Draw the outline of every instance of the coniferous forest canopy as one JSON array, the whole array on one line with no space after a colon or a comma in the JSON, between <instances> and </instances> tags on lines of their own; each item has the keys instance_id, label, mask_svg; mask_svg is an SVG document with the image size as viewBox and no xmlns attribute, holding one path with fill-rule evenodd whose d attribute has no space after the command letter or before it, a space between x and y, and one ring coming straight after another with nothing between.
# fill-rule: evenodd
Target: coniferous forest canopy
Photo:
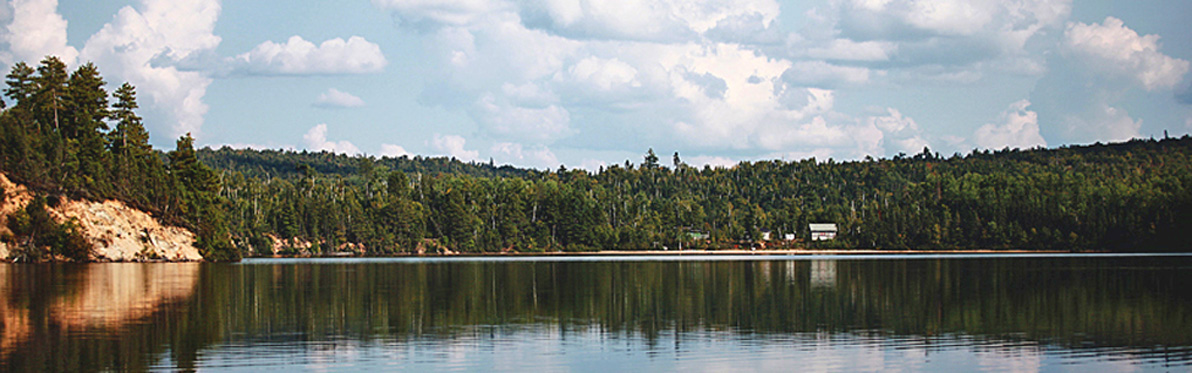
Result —
<instances>
[{"instance_id":1,"label":"coniferous forest canopy","mask_svg":"<svg viewBox=\"0 0 1192 373\"><path fill-rule=\"evenodd\" d=\"M348 156L325 152L219 149L194 149L190 135L178 139L176 149L165 153L152 149L137 109L135 88L125 83L109 96L97 67L87 63L68 74L63 62L48 56L35 68L18 62L7 77L4 94L12 104L0 117L0 166L6 174L47 196L42 205L61 195L94 199L115 198L148 211L167 222L196 230L198 246L210 260L238 259L242 253L269 253L275 239L285 240L291 253L316 254L344 251L378 255L447 249L466 252L692 248L716 249L756 245L767 230L775 240L794 233L795 242L771 241L770 246L900 249L1012 249L1143 251L1188 251L1180 233L1192 226L1192 137L1048 149L983 151L945 157L930 151L878 160L846 161L822 160L743 162L731 168L691 167L675 152L666 163L650 149L639 164L628 161L593 172L578 170L535 171L445 158ZM9 224L17 237L5 238L28 247L47 247L65 253L80 251L71 245L72 227L36 223L40 204L34 203ZM808 223L835 222L841 231L835 241L809 243ZM57 230L57 235L33 234L39 230Z\"/></svg>"},{"instance_id":2,"label":"coniferous forest canopy","mask_svg":"<svg viewBox=\"0 0 1192 373\"><path fill-rule=\"evenodd\" d=\"M135 87L125 82L109 95L105 88L106 84L95 64L87 63L68 73L66 65L55 56L43 58L36 68L22 62L16 63L6 77L5 97L15 104L0 114L0 166L9 177L40 193L24 210L7 220L14 237L4 237L17 247L16 255L35 260L52 253L79 260L86 259L90 250L70 222L60 225L50 220L45 211L45 204L55 204L64 196L92 199L114 198L150 212L166 223L188 227L196 233L196 245L206 258L213 260L236 260L241 256L233 245L222 210L227 202L220 194L220 174L199 162L189 134L178 139L176 149L163 155L148 144L149 135L136 111L138 107Z\"/></svg>"}]
</instances>

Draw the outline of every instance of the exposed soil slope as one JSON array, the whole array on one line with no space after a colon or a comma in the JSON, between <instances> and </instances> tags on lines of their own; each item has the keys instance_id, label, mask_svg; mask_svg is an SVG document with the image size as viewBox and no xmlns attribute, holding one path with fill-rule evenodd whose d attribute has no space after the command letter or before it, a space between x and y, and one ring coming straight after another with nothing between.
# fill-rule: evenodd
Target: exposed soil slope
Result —
<instances>
[{"instance_id":1,"label":"exposed soil slope","mask_svg":"<svg viewBox=\"0 0 1192 373\"><path fill-rule=\"evenodd\" d=\"M150 215L116 200L108 200L100 202L81 200L65 200L57 206L47 208L56 221L65 222L74 219L81 228L81 232L94 249L92 259L98 261L141 261L145 260L198 261L203 258L194 246L194 234L186 229L163 225ZM10 233L7 227L7 217L22 208L32 200L32 194L23 186L12 183L4 174L0 173L0 183L5 195L0 207L0 234ZM0 242L0 259L9 258L10 249L6 243Z\"/></svg>"}]
</instances>

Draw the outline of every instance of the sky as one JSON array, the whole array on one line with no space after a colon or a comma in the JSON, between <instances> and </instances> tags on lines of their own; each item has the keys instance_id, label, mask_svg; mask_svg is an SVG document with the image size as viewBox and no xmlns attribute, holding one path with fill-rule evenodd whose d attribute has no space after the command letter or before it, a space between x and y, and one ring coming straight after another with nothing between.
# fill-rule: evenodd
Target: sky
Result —
<instances>
[{"instance_id":1,"label":"sky","mask_svg":"<svg viewBox=\"0 0 1192 373\"><path fill-rule=\"evenodd\" d=\"M99 67L112 90L125 81L137 86L143 116L155 146L169 150L177 137L190 132L201 146L300 149L380 156L423 155L544 169L566 167L596 170L605 165L640 161L650 147L668 164L674 151L689 165L729 166L743 160L857 159L919 153L926 147L944 155L987 149L1048 147L1184 135L1192 132L1192 22L1192 2L1184 0L1092 1L1050 0L817 0L811 1L721 0L388 0L352 1L261 0L226 2L215 0L13 0L0 7L0 68L6 74L16 61L35 63L47 55L60 56L72 69L91 60Z\"/></svg>"}]
</instances>

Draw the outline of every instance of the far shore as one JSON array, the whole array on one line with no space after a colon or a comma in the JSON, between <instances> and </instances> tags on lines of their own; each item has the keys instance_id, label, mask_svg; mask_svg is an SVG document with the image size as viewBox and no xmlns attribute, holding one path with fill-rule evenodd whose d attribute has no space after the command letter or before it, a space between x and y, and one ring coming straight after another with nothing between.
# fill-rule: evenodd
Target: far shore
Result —
<instances>
[{"instance_id":1,"label":"far shore","mask_svg":"<svg viewBox=\"0 0 1192 373\"><path fill-rule=\"evenodd\" d=\"M1115 256L1148 255L1172 255L1181 256L1192 255L1188 252L1148 252L1144 251L1124 252L1085 250L1049 250L995 249L951 249L929 250L901 249L773 249L757 250L728 249L720 250L611 250L580 252L468 252L428 253L424 254L412 253L397 253L386 255L362 255L358 253L346 252L327 253L320 255L279 255L245 256L244 259L330 259L367 258L476 258L586 257L639 257L660 256L664 257L695 256L872 256L895 255L918 256L949 255L961 256L970 255L996 255L1000 254L1015 255L1098 254ZM157 259L125 261L97 261L89 263L152 263L197 262ZM0 259L0 264L15 263L10 260ZM52 263L61 261L49 260L40 263Z\"/></svg>"},{"instance_id":2,"label":"far shore","mask_svg":"<svg viewBox=\"0 0 1192 373\"><path fill-rule=\"evenodd\" d=\"M869 249L833 249L813 250L807 249L753 250L731 249L727 250L610 250L583 252L496 252L460 253L456 252L419 254L413 253L397 253L389 255L358 255L354 253L330 253L323 255L272 255L247 257L245 258L362 258L373 257L377 258L396 257L522 257L545 256L684 256L757 255L761 256L800 255L925 255L952 254L1054 254L1077 253L1106 253L1097 251L1041 250L994 250L990 249L968 250L921 250L905 249L891 250Z\"/></svg>"}]
</instances>

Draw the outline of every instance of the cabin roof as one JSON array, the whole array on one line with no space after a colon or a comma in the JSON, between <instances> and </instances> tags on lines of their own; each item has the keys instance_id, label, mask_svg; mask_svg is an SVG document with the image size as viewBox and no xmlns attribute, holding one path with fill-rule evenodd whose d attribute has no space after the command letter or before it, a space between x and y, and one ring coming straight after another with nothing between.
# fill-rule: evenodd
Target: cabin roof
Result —
<instances>
[{"instance_id":1,"label":"cabin roof","mask_svg":"<svg viewBox=\"0 0 1192 373\"><path fill-rule=\"evenodd\" d=\"M809 227L811 231L827 231L836 232L837 228L836 224L832 223L810 223Z\"/></svg>"}]
</instances>

